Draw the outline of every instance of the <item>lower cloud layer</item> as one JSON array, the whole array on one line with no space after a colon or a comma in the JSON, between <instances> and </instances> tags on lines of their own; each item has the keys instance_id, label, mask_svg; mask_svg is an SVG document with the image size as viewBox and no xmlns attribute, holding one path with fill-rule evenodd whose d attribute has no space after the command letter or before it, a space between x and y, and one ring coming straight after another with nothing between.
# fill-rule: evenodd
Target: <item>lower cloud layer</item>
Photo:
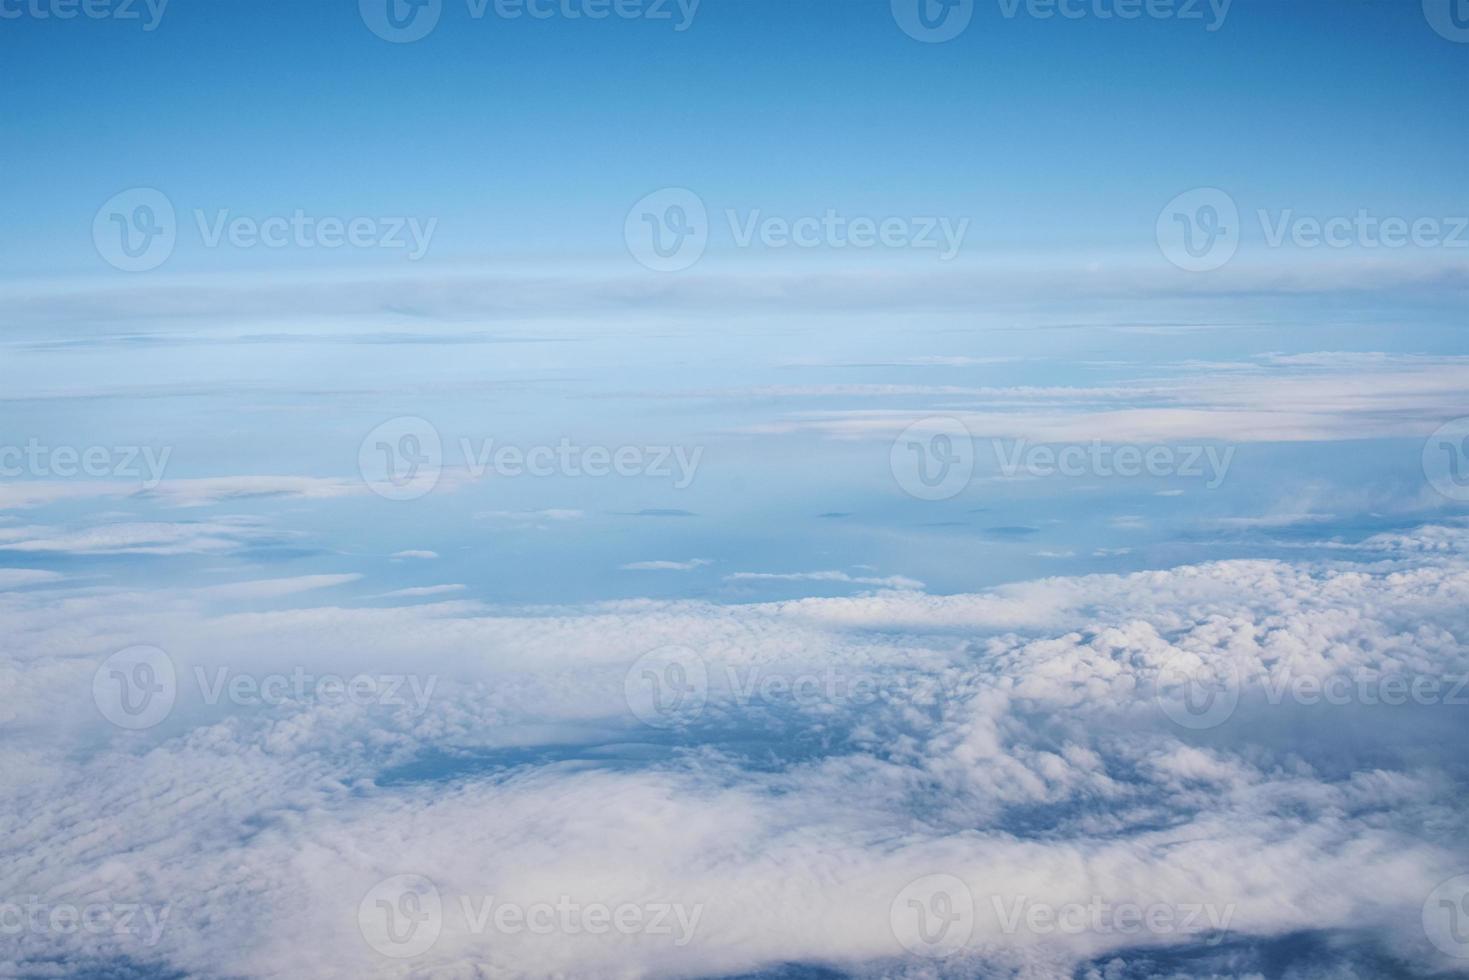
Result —
<instances>
[{"instance_id":1,"label":"lower cloud layer","mask_svg":"<svg viewBox=\"0 0 1469 980\"><path fill-rule=\"evenodd\" d=\"M460 600L406 608L313 607L296 600L274 611L232 611L205 590L149 593L47 584L0 594L4 798L0 803L0 972L16 975L391 977L820 975L1069 977L1426 975L1459 966L1450 922L1435 932L1435 888L1466 871L1463 740L1469 576L1459 528L1434 528L1386 542L1373 564L1227 562L1133 575L1044 580L977 595L932 596L912 591L742 606L638 601L557 610L495 610ZM177 671L177 701L158 724L130 731L109 723L93 702L94 675L109 653L138 643L166 651ZM324 698L319 687L264 700L220 681L299 676L413 677L422 698ZM68 927L55 908L134 910L129 929ZM1168 680L1205 673L1221 681L1207 705L1172 702ZM640 666L685 685L683 702L639 701ZM432 943L396 946L415 914L432 929ZM382 913L407 916L386 942L371 922Z\"/></svg>"}]
</instances>

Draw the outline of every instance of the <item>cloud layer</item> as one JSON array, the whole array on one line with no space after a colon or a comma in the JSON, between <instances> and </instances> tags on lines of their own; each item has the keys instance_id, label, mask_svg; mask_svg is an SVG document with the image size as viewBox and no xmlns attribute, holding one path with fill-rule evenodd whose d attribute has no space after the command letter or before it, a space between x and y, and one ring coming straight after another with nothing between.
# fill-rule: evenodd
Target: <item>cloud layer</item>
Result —
<instances>
[{"instance_id":1,"label":"cloud layer","mask_svg":"<svg viewBox=\"0 0 1469 980\"><path fill-rule=\"evenodd\" d=\"M14 573L0 579L0 621L11 640L0 659L5 787L0 816L0 896L49 908L103 903L152 910L161 927L102 934L35 927L0 934L0 972L40 976L55 962L150 965L203 977L716 976L806 963L864 976L1163 977L1169 962L1205 963L1220 976L1249 976L1262 945L1310 935L1320 964L1392 962L1413 976L1456 966L1424 930L1425 904L1440 882L1465 871L1462 736L1469 588L1464 528L1448 525L1371 542L1367 563L1229 561L1130 575L1047 579L964 596L906 590L744 605L639 600L560 609L500 610L461 600L382 606L340 600L339 588L381 591L348 575L163 591L70 585ZM176 682L166 718L136 731L108 723L108 680L106 657L141 645L163 651ZM553 906L683 910L687 932L503 928L477 910ZM413 957L386 956L362 923L387 889L400 911L402 875L434 889L436 941ZM932 911L936 879L964 904L964 939L928 943L909 927L908 900ZM1174 696L1202 677L1216 697L1202 708ZM1154 914L1144 929L1115 912L1134 907ZM689 696L669 702L669 677Z\"/></svg>"}]
</instances>

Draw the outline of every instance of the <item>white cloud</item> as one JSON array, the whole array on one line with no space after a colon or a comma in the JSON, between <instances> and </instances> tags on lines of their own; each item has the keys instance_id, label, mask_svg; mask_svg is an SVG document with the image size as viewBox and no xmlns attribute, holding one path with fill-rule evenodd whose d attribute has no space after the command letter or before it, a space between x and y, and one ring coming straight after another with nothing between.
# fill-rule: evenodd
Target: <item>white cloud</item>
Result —
<instances>
[{"instance_id":1,"label":"white cloud","mask_svg":"<svg viewBox=\"0 0 1469 980\"><path fill-rule=\"evenodd\" d=\"M899 309L903 312L986 308L999 297L1107 300L1191 296L1217 302L1221 297L1394 290L1405 285L1455 296L1469 281L1469 263L1458 257L1331 255L1237 257L1229 266L1200 278L1158 263L1155 250L1126 255L986 255L982 260L953 262L942 269L896 268L875 275L870 267L789 268L786 264L738 263L664 281L627 273L623 262L566 270L564 266L488 274L474 267L363 274L355 271L237 275L157 275L136 283L107 278L0 284L0 302L15 320L47 330L108 322L129 330L136 323L185 322L203 325L205 337L237 335L239 323L269 323L268 338L289 339L290 329L320 332L369 318L391 330L511 317L553 322L571 315L713 315L833 311L847 314ZM1173 323L1157 326L1128 322L1112 328L1140 333L1214 328Z\"/></svg>"},{"instance_id":2,"label":"white cloud","mask_svg":"<svg viewBox=\"0 0 1469 980\"><path fill-rule=\"evenodd\" d=\"M687 571L712 564L712 560L702 559L694 559L685 561L658 560L635 562L619 566L620 570L649 571Z\"/></svg>"},{"instance_id":3,"label":"white cloud","mask_svg":"<svg viewBox=\"0 0 1469 980\"><path fill-rule=\"evenodd\" d=\"M1334 515L1309 513L1280 513L1260 516L1218 518L1209 522L1219 527L1244 529L1289 527L1306 524L1318 524L1328 522L1334 519Z\"/></svg>"},{"instance_id":4,"label":"white cloud","mask_svg":"<svg viewBox=\"0 0 1469 980\"><path fill-rule=\"evenodd\" d=\"M321 500L366 493L369 488L360 480L281 476L237 476L189 479L167 480L150 489L137 482L119 481L80 481L54 482L36 481L0 484L0 509L28 509L66 501L130 497L149 498L171 507L194 507L250 498L273 497Z\"/></svg>"},{"instance_id":5,"label":"white cloud","mask_svg":"<svg viewBox=\"0 0 1469 980\"><path fill-rule=\"evenodd\" d=\"M253 543L280 539L281 533L269 529L256 519L227 517L211 521L189 522L124 522L79 529L71 529L48 526L9 526L0 528L0 551L40 553L107 555L159 555L210 554L236 551Z\"/></svg>"},{"instance_id":6,"label":"white cloud","mask_svg":"<svg viewBox=\"0 0 1469 980\"><path fill-rule=\"evenodd\" d=\"M930 406L908 408L852 407L797 412L745 427L750 432L772 434L813 431L837 438L890 438L920 419L937 414L958 418L976 438L1024 439L1048 443L1104 441L1110 443L1150 443L1203 440L1245 443L1358 440L1372 438L1421 438L1449 419L1469 414L1469 360L1455 357L1375 357L1314 355L1309 361L1286 359L1241 365L1242 370L1198 372L1106 388L1015 388L973 389L970 403L956 402L961 391L920 386L856 386L804 389L805 394L845 395L855 399L886 395L929 396ZM803 393L803 389L782 389L787 396Z\"/></svg>"},{"instance_id":7,"label":"white cloud","mask_svg":"<svg viewBox=\"0 0 1469 980\"><path fill-rule=\"evenodd\" d=\"M269 498L322 501L370 494L370 488L361 478L252 475L164 480L152 488L135 481L35 481L0 483L0 509L29 509L71 501L132 498L168 507L191 508L240 501ZM451 492L474 481L473 476L462 468L445 467L434 492Z\"/></svg>"},{"instance_id":8,"label":"white cloud","mask_svg":"<svg viewBox=\"0 0 1469 980\"><path fill-rule=\"evenodd\" d=\"M1133 574L1051 578L964 596L900 592L737 605L642 599L563 609L488 610L471 603L300 608L299 591L245 590L238 613L217 607L221 594L127 588L0 593L0 728L0 895L171 905L158 945L47 930L0 951L4 959L120 955L192 976L381 977L563 975L706 976L816 963L871 977L1062 976L1129 950L1189 945L1185 934L1007 932L994 904L1102 902L1228 907L1230 942L1350 930L1423 974L1451 967L1422 937L1422 905L1436 884L1469 864L1463 840L1459 707L1273 703L1268 692L1282 678L1450 677L1469 673L1462 634L1469 593L1464 527L1416 531L1369 563L1229 561ZM459 911L457 895L508 902L676 902L703 907L693 941L675 947L666 936L474 934ZM292 699L273 707L201 700L194 671L436 675L427 710ZM167 648L180 678L179 704L164 725L138 734L109 728L89 702L93 675L108 652L138 642ZM910 880L941 871L966 882L978 908L972 945L938 967L907 957L888 926L892 904ZM442 936L417 960L381 958L357 934L358 904L378 880L406 872L429 877L447 901ZM632 664L669 643L693 651L708 674L708 705L693 724L673 732L641 725L624 702ZM1176 663L1226 665L1242 679L1236 716L1202 734L1172 722L1153 688ZM816 698L800 698L767 679L813 681ZM1369 732L1370 755L1342 735Z\"/></svg>"},{"instance_id":9,"label":"white cloud","mask_svg":"<svg viewBox=\"0 0 1469 980\"><path fill-rule=\"evenodd\" d=\"M48 584L63 581L65 577L57 572L42 570L7 568L0 568L0 589L6 589L23 587L40 584Z\"/></svg>"},{"instance_id":10,"label":"white cloud","mask_svg":"<svg viewBox=\"0 0 1469 980\"><path fill-rule=\"evenodd\" d=\"M417 598L430 597L455 593L465 591L467 586L463 584L443 584L443 585L412 587L396 590L381 594L375 598Z\"/></svg>"},{"instance_id":11,"label":"white cloud","mask_svg":"<svg viewBox=\"0 0 1469 980\"><path fill-rule=\"evenodd\" d=\"M327 574L249 581L204 587L193 590L194 594L210 599L244 601L276 598L323 589L332 588L361 580L363 575L355 573L342 574Z\"/></svg>"},{"instance_id":12,"label":"white cloud","mask_svg":"<svg viewBox=\"0 0 1469 980\"><path fill-rule=\"evenodd\" d=\"M913 579L901 576L878 577L866 576L852 576L842 571L813 571L792 573L754 572L737 572L725 576L726 580L733 581L832 582L879 586L898 589L922 589L924 583Z\"/></svg>"}]
</instances>

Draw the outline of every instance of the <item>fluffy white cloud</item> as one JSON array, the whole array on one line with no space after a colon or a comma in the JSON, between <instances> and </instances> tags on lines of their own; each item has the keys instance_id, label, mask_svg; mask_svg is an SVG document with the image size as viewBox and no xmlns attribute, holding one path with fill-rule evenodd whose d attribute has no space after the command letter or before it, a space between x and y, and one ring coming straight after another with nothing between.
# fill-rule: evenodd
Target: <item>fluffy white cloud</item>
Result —
<instances>
[{"instance_id":1,"label":"fluffy white cloud","mask_svg":"<svg viewBox=\"0 0 1469 980\"><path fill-rule=\"evenodd\" d=\"M1462 717L1447 688L1383 703L1397 682L1469 675L1466 531L1444 526L1401 537L1444 545L1377 552L1371 564L1232 561L1133 574L1048 579L960 597L900 592L743 605L637 600L558 610L492 610L467 601L415 606L299 605L305 589L355 583L296 579L188 592L95 587L1 593L0 714L0 899L169 907L156 939L40 929L0 935L0 973L61 957L157 964L195 976L427 977L720 975L790 963L819 963L870 976L1118 977L1168 951L1214 949L1219 926L1229 945L1346 931L1421 973L1452 966L1422 932L1422 906L1439 881L1465 870ZM131 732L108 725L91 701L101 659L135 643L166 649L178 681L173 711L157 727ZM475 921L490 896L495 904L698 909L691 933L538 934ZM384 957L359 932L359 909L380 882L406 873L428 879L443 902L436 943L412 959ZM968 943L940 962L910 954L891 919L911 883L938 873L959 881L974 903ZM1169 686L1181 670L1217 671L1230 713L1208 728L1173 710ZM668 715L649 717L639 685L673 662L696 696ZM1171 928L1138 929L1114 915L1119 905L1169 912ZM314 683L326 675L372 680L355 699ZM1083 928L1056 927L1049 913L1076 908ZM255 698L278 675L282 698ZM250 603L244 612L219 607L231 594Z\"/></svg>"}]
</instances>

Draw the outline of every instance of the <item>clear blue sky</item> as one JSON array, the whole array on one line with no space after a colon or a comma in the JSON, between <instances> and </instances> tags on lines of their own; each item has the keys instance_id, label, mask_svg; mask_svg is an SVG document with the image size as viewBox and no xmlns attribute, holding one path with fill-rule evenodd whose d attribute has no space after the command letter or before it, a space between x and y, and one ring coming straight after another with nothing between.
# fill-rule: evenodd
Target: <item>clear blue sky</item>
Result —
<instances>
[{"instance_id":1,"label":"clear blue sky","mask_svg":"<svg viewBox=\"0 0 1469 980\"><path fill-rule=\"evenodd\" d=\"M162 188L180 208L248 214L418 215L439 218L434 260L620 252L622 220L633 200L664 185L695 187L713 206L817 215L828 206L863 213L964 214L974 220L968 247L1045 251L1145 244L1160 206L1182 189L1225 186L1247 207L1424 215L1463 214L1469 50L1431 31L1416 0L1237 0L1217 32L1191 21L1006 18L998 0L978 0L971 28L948 44L921 44L898 30L887 0L703 0L690 29L677 33L669 22L472 19L463 0L447 0L437 30L416 44L388 44L367 30L354 0L172 0L155 31L129 21L0 19L0 119L7 137L0 149L0 276L107 274L89 238L93 213L112 194L135 185ZM239 254L203 254L181 240L172 271L227 268ZM250 261L288 266L302 257L275 254Z\"/></svg>"}]
</instances>

